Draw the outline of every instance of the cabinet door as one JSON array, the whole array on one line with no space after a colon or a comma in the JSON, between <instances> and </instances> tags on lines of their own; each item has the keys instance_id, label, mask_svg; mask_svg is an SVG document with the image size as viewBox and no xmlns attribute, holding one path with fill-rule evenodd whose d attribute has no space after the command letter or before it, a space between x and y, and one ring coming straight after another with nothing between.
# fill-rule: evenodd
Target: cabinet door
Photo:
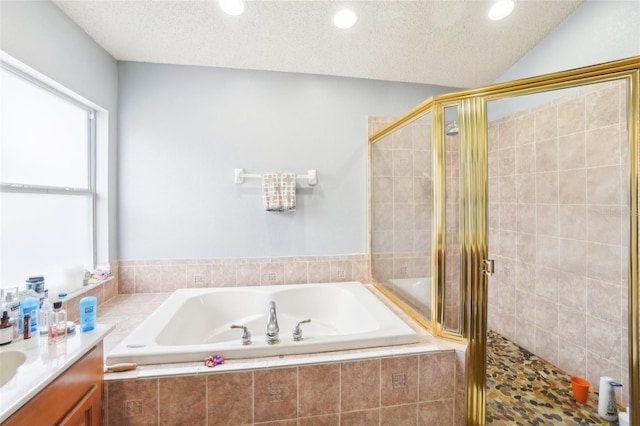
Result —
<instances>
[{"instance_id":1,"label":"cabinet door","mask_svg":"<svg viewBox=\"0 0 640 426\"><path fill-rule=\"evenodd\" d=\"M72 409L59 424L61 426L97 426L101 424L101 400L100 402L101 393L96 385L93 385L87 393Z\"/></svg>"}]
</instances>

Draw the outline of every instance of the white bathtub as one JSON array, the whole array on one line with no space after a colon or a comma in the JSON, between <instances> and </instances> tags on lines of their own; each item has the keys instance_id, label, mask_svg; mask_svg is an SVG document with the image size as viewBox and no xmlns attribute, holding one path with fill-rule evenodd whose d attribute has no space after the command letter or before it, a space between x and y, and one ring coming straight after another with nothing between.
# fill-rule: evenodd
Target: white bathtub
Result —
<instances>
[{"instance_id":1,"label":"white bathtub","mask_svg":"<svg viewBox=\"0 0 640 426\"><path fill-rule=\"evenodd\" d=\"M132 362L143 364L201 361L210 354L219 354L229 359L312 353L414 343L418 341L416 333L398 317L360 282L343 283L190 289L178 289L107 356L107 363ZM275 301L280 332L280 342L272 345L266 343L264 330L267 322L268 306L271 300ZM242 329L229 329L232 324L247 326L252 334L252 345L243 346L241 342ZM310 323L302 325L303 341L294 341L291 333L297 322L308 318L312 319Z\"/></svg>"}]
</instances>

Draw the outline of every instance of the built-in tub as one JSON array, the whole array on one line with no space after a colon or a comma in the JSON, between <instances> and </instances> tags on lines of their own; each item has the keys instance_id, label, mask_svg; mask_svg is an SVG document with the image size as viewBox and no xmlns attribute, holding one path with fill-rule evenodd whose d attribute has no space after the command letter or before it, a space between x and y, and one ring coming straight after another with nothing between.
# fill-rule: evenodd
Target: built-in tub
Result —
<instances>
[{"instance_id":1,"label":"built-in tub","mask_svg":"<svg viewBox=\"0 0 640 426\"><path fill-rule=\"evenodd\" d=\"M177 290L107 356L107 364L130 362L144 364L201 361L210 354L219 354L228 359L314 353L414 343L418 341L416 333L360 282L342 283L188 289ZM275 300L280 333L280 343L266 344L265 333L269 302ZM243 346L241 340L242 330L229 328L233 324L247 326L252 334L252 344ZM294 341L291 333L297 322L311 318L311 323L303 324L303 341Z\"/></svg>"}]
</instances>

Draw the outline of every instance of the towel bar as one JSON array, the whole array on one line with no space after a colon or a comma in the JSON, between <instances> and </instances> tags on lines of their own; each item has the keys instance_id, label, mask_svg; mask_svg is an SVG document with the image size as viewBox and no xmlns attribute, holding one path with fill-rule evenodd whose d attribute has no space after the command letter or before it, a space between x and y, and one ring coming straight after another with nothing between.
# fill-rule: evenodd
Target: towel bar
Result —
<instances>
[{"instance_id":1,"label":"towel bar","mask_svg":"<svg viewBox=\"0 0 640 426\"><path fill-rule=\"evenodd\" d=\"M244 183L244 179L257 178L262 178L262 174L257 174L245 173L243 168L234 168L234 182L237 184ZM317 174L316 170L308 170L306 175L296 175L296 179L307 179L309 185L317 185Z\"/></svg>"}]
</instances>

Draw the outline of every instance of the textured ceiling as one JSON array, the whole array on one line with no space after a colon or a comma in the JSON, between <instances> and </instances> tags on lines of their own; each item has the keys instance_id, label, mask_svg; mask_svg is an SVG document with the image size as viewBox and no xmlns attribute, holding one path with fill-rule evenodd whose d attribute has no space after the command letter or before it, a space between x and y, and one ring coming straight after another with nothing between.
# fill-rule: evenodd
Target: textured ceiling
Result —
<instances>
[{"instance_id":1,"label":"textured ceiling","mask_svg":"<svg viewBox=\"0 0 640 426\"><path fill-rule=\"evenodd\" d=\"M217 0L202 1L184 0L173 1L155 0L53 0L59 7L117 60L306 73L432 84L457 87L476 87L492 83L557 26L581 4L583 0L518 0L514 12L503 21L492 22L486 17L490 2L454 0L440 1L427 0L413 1L324 1L302 0L276 1L248 1L245 14L235 17L224 14L219 8ZM332 25L333 13L348 4L360 17L353 29L341 30Z\"/></svg>"}]
</instances>

